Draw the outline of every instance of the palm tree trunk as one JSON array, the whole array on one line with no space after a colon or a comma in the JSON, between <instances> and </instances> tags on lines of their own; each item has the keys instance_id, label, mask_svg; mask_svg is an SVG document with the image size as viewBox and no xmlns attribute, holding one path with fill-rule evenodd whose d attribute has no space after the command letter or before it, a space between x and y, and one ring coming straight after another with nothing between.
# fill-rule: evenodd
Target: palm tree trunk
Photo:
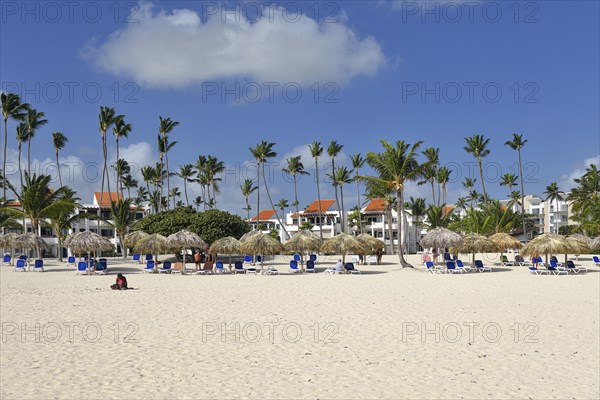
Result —
<instances>
[{"instance_id":1,"label":"palm tree trunk","mask_svg":"<svg viewBox=\"0 0 600 400\"><path fill-rule=\"evenodd\" d=\"M164 184L163 186L164 177L162 173L163 169L163 152L160 152L159 156L160 164L160 171L159 175L160 181L160 196L158 204L158 212L162 211L161 210L162 204L163 190Z\"/></svg>"},{"instance_id":2,"label":"palm tree trunk","mask_svg":"<svg viewBox=\"0 0 600 400\"><path fill-rule=\"evenodd\" d=\"M340 210L340 204L338 196L338 188L336 183L334 179L334 181L333 184L336 203L336 209L339 210ZM334 158L332 158L332 177L335 173L335 167ZM335 235L335 222L332 226L333 230L333 234ZM342 230L343 228L343 223L342 225Z\"/></svg>"},{"instance_id":3,"label":"palm tree trunk","mask_svg":"<svg viewBox=\"0 0 600 400\"><path fill-rule=\"evenodd\" d=\"M393 238L393 218L391 204L389 208L386 212L387 214L388 223L387 221L388 234L390 241L390 254L394 255L395 251L395 250ZM385 233L384 235L384 244L385 242Z\"/></svg>"},{"instance_id":4,"label":"palm tree trunk","mask_svg":"<svg viewBox=\"0 0 600 400\"><path fill-rule=\"evenodd\" d=\"M481 181L484 198L484 201L487 202L488 196L487 198L487 193L485 187L483 174L482 161L480 157L478 157L478 163Z\"/></svg>"},{"instance_id":5,"label":"palm tree trunk","mask_svg":"<svg viewBox=\"0 0 600 400\"><path fill-rule=\"evenodd\" d=\"M362 234L362 223L360 215L361 211L360 204L360 183L358 179L359 175L357 169L356 173L356 177L357 197L357 210L359 214L359 219L358 223L359 229L359 233Z\"/></svg>"},{"instance_id":6,"label":"palm tree trunk","mask_svg":"<svg viewBox=\"0 0 600 400\"><path fill-rule=\"evenodd\" d=\"M261 172L260 174L261 168L261 163L257 161L257 211L256 209L257 215L256 227L258 231L258 226L260 222L259 220L260 210L260 178Z\"/></svg>"},{"instance_id":7,"label":"palm tree trunk","mask_svg":"<svg viewBox=\"0 0 600 400\"><path fill-rule=\"evenodd\" d=\"M57 168L59 180L60 187L62 187L62 180L60 168L59 159L59 152L57 148L56 153L56 158Z\"/></svg>"},{"instance_id":8,"label":"palm tree trunk","mask_svg":"<svg viewBox=\"0 0 600 400\"><path fill-rule=\"evenodd\" d=\"M317 187L318 200L319 220L319 226L321 243L323 241L323 237L322 218L323 218L322 211L319 180L319 176L318 171L319 173L318 164L318 157L315 157L315 172Z\"/></svg>"},{"instance_id":9,"label":"palm tree trunk","mask_svg":"<svg viewBox=\"0 0 600 400\"><path fill-rule=\"evenodd\" d=\"M57 232L58 246L58 256L59 262L63 262L62 251L62 241L60 229L55 228Z\"/></svg>"},{"instance_id":10,"label":"palm tree trunk","mask_svg":"<svg viewBox=\"0 0 600 400\"><path fill-rule=\"evenodd\" d=\"M28 155L28 175L31 176L30 169L30 150L31 134L29 134L28 137L28 147L27 151Z\"/></svg>"},{"instance_id":11,"label":"palm tree trunk","mask_svg":"<svg viewBox=\"0 0 600 400\"><path fill-rule=\"evenodd\" d=\"M2 172L3 178L2 176L3 182L3 199L6 199L6 186L7 188L6 179L6 164L7 142L7 118L4 118L4 138L3 159L3 167ZM4 226L3 228L2 227L4 233Z\"/></svg>"},{"instance_id":12,"label":"palm tree trunk","mask_svg":"<svg viewBox=\"0 0 600 400\"><path fill-rule=\"evenodd\" d=\"M116 189L118 193L119 191L119 187L121 187L121 194L122 192L122 188L121 175L117 170L117 176ZM119 161L119 138L117 134L116 139L116 162L118 165Z\"/></svg>"},{"instance_id":13,"label":"palm tree trunk","mask_svg":"<svg viewBox=\"0 0 600 400\"><path fill-rule=\"evenodd\" d=\"M250 213L249 200L249 196L247 196L245 197L246 201L246 206L247 216L247 220L250 221Z\"/></svg>"},{"instance_id":14,"label":"palm tree trunk","mask_svg":"<svg viewBox=\"0 0 600 400\"><path fill-rule=\"evenodd\" d=\"M165 149L165 157L166 165L167 183L167 196L170 196L170 176L169 169L168 152L166 148ZM168 201L168 198L167 199ZM175 209L175 206L174 207Z\"/></svg>"},{"instance_id":15,"label":"palm tree trunk","mask_svg":"<svg viewBox=\"0 0 600 400\"><path fill-rule=\"evenodd\" d=\"M285 238L283 239L287 239L291 238L287 231L278 214L276 209L273 204L268 187L265 174L264 167L263 167L262 171L263 181L265 185L265 189L271 206L273 210L275 213L276 218L285 234Z\"/></svg>"},{"instance_id":16,"label":"palm tree trunk","mask_svg":"<svg viewBox=\"0 0 600 400\"><path fill-rule=\"evenodd\" d=\"M294 193L295 201L296 215L298 219L298 230L300 230L301 221L300 220L299 209L299 205L297 197L297 177L295 173L294 175Z\"/></svg>"},{"instance_id":17,"label":"palm tree trunk","mask_svg":"<svg viewBox=\"0 0 600 400\"><path fill-rule=\"evenodd\" d=\"M432 180L429 182L431 183L432 195L432 204L436 204L437 203L436 200L434 184L434 181ZM439 207L439 204L438 205Z\"/></svg>"},{"instance_id":18,"label":"palm tree trunk","mask_svg":"<svg viewBox=\"0 0 600 400\"><path fill-rule=\"evenodd\" d=\"M404 250L402 245L401 234L404 236L401 230L400 225L400 219L404 213L404 209L403 190L399 190L397 193L397 204L398 226L398 239L399 247L398 254L400 263L403 268L406 267L415 268L405 260L404 255Z\"/></svg>"},{"instance_id":19,"label":"palm tree trunk","mask_svg":"<svg viewBox=\"0 0 600 400\"><path fill-rule=\"evenodd\" d=\"M22 187L23 185L23 177L21 163L21 157L22 143L20 140L18 143L18 167L21 185Z\"/></svg>"},{"instance_id":20,"label":"palm tree trunk","mask_svg":"<svg viewBox=\"0 0 600 400\"><path fill-rule=\"evenodd\" d=\"M526 231L525 211L524 202L524 186L523 173L522 166L521 153L519 148L518 150L519 168L520 174L521 196L521 204L522 224L523 232L525 239L525 243L527 243L528 239Z\"/></svg>"},{"instance_id":21,"label":"palm tree trunk","mask_svg":"<svg viewBox=\"0 0 600 400\"><path fill-rule=\"evenodd\" d=\"M346 230L345 220L344 203L343 189L343 185L340 185L340 189L341 207L341 217L342 215L341 222L341 226L342 232L347 233Z\"/></svg>"},{"instance_id":22,"label":"palm tree trunk","mask_svg":"<svg viewBox=\"0 0 600 400\"><path fill-rule=\"evenodd\" d=\"M102 143L103 149L104 163L102 171L101 183L100 202L99 207L101 210L101 205L103 200L104 190L104 184L106 165L106 152L104 152L105 144L105 132L102 132Z\"/></svg>"},{"instance_id":23,"label":"palm tree trunk","mask_svg":"<svg viewBox=\"0 0 600 400\"><path fill-rule=\"evenodd\" d=\"M186 201L187 206L189 206L189 203L187 189L187 181L185 177L184 180L184 190Z\"/></svg>"},{"instance_id":24,"label":"palm tree trunk","mask_svg":"<svg viewBox=\"0 0 600 400\"><path fill-rule=\"evenodd\" d=\"M107 189L109 196L109 204L112 200L110 186L110 177L107 165L107 145L106 140L105 138L103 144L104 164L104 168L106 172L106 179Z\"/></svg>"}]
</instances>

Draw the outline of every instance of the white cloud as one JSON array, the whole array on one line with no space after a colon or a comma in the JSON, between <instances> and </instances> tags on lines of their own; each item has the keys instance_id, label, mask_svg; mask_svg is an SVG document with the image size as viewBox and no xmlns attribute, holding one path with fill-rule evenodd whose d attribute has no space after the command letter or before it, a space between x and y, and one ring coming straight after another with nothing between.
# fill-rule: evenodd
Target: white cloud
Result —
<instances>
[{"instance_id":1,"label":"white cloud","mask_svg":"<svg viewBox=\"0 0 600 400\"><path fill-rule=\"evenodd\" d=\"M595 165L600 166L600 154L596 156L586 159L573 170L570 174L561 176L561 181L559 184L559 188L564 191L572 189L575 185L574 179L579 178L585 174L585 170L592 164L597 164Z\"/></svg>"},{"instance_id":2,"label":"white cloud","mask_svg":"<svg viewBox=\"0 0 600 400\"><path fill-rule=\"evenodd\" d=\"M82 50L82 56L100 70L116 75L133 79L139 84L161 88L179 88L212 80L241 78L266 82L294 82L307 85L317 82L335 82L341 86L359 75L372 76L385 64L385 57L379 44L371 37L359 38L356 33L342 22L321 24L303 14L293 23L280 7L273 10L263 10L263 16L252 23L241 17L237 22L232 18L222 19L219 14L203 21L195 11L183 9L153 12L153 4L141 3L139 11L135 16L138 21L114 32L102 44L90 43Z\"/></svg>"}]
</instances>

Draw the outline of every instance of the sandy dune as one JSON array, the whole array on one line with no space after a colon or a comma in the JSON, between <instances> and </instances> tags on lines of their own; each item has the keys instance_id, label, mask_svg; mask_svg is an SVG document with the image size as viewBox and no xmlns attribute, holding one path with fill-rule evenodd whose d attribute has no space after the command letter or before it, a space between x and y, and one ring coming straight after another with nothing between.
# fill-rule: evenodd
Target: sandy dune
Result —
<instances>
[{"instance_id":1,"label":"sandy dune","mask_svg":"<svg viewBox=\"0 0 600 400\"><path fill-rule=\"evenodd\" d=\"M382 266L361 266L361 276L288 275L283 256L277 259L280 276L211 276L145 275L137 265L111 263L111 276L76 276L74 270L54 261L45 273L16 273L4 266L0 272L2 338L0 392L2 399L81 398L308 398L356 399L437 398L599 398L599 361L600 272L585 256L579 262L591 270L587 275L531 276L525 268L494 267L494 272L456 275L432 275L398 268L395 257L386 256ZM110 291L116 272L124 272L135 291ZM410 258L418 266L416 255Z\"/></svg>"}]
</instances>

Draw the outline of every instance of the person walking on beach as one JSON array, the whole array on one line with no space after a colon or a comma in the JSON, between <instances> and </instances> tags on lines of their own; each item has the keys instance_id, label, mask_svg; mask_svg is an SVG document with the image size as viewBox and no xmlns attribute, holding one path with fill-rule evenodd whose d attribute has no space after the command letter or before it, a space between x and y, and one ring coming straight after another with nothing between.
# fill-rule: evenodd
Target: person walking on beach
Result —
<instances>
[{"instance_id":1,"label":"person walking on beach","mask_svg":"<svg viewBox=\"0 0 600 400\"><path fill-rule=\"evenodd\" d=\"M201 255L199 251L200 250L196 250L194 255L194 259L196 272L198 272L200 268L201 260Z\"/></svg>"},{"instance_id":2,"label":"person walking on beach","mask_svg":"<svg viewBox=\"0 0 600 400\"><path fill-rule=\"evenodd\" d=\"M116 290L127 290L128 286L126 278L120 273L119 273L117 277L116 282L115 284L111 285L111 289Z\"/></svg>"},{"instance_id":3,"label":"person walking on beach","mask_svg":"<svg viewBox=\"0 0 600 400\"><path fill-rule=\"evenodd\" d=\"M381 265L382 257L382 252L381 250L377 250L376 254L377 260L377 264L380 265Z\"/></svg>"}]
</instances>

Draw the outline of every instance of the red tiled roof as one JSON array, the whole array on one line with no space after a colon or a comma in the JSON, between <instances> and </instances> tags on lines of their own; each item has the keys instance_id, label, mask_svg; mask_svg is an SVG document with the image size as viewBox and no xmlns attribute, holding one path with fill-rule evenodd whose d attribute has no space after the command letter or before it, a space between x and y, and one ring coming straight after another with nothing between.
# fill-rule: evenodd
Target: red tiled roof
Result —
<instances>
[{"instance_id":1,"label":"red tiled roof","mask_svg":"<svg viewBox=\"0 0 600 400\"><path fill-rule=\"evenodd\" d=\"M258 216L258 220L261 221L266 221L272 219L273 216L274 218L275 212L274 210L261 210ZM251 218L251 221L257 221L257 216L253 216L255 217Z\"/></svg>"},{"instance_id":2,"label":"red tiled roof","mask_svg":"<svg viewBox=\"0 0 600 400\"><path fill-rule=\"evenodd\" d=\"M383 212L385 209L385 200L381 198L374 198L376 199L372 199L365 209L364 213L365 212Z\"/></svg>"},{"instance_id":3,"label":"red tiled roof","mask_svg":"<svg viewBox=\"0 0 600 400\"><path fill-rule=\"evenodd\" d=\"M452 206L445 206L442 211L443 215L447 215L451 213L454 209L456 207Z\"/></svg>"},{"instance_id":4,"label":"red tiled roof","mask_svg":"<svg viewBox=\"0 0 600 400\"><path fill-rule=\"evenodd\" d=\"M111 202L118 202L119 200L123 200L123 195L122 197L121 193L115 192L95 192L94 195L96 203L103 206L110 206ZM100 204L100 201L101 193L103 193L102 198L102 204Z\"/></svg>"},{"instance_id":5,"label":"red tiled roof","mask_svg":"<svg viewBox=\"0 0 600 400\"><path fill-rule=\"evenodd\" d=\"M329 210L329 209L335 202L335 200L321 200L321 210L319 210L319 200L315 201L307 207L304 211L306 213L319 213L319 211L323 212L324 213Z\"/></svg>"}]
</instances>

